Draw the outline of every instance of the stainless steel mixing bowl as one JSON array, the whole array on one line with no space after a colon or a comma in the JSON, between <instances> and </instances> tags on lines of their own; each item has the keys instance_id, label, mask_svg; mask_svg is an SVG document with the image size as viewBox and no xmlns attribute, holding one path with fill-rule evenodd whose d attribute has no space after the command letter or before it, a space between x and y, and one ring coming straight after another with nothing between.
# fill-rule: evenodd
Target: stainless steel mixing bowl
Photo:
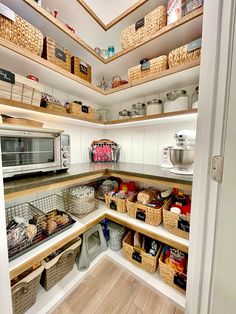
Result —
<instances>
[{"instance_id":1,"label":"stainless steel mixing bowl","mask_svg":"<svg viewBox=\"0 0 236 314\"><path fill-rule=\"evenodd\" d=\"M192 148L170 148L170 159L173 164L176 168L180 168L182 169L191 167L194 162L195 152L196 151Z\"/></svg>"}]
</instances>

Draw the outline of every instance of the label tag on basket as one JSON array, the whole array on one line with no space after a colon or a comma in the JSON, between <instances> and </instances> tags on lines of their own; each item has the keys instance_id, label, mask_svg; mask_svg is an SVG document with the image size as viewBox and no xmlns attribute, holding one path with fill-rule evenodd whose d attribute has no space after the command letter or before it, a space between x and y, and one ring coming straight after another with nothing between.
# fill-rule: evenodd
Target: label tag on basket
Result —
<instances>
[{"instance_id":1,"label":"label tag on basket","mask_svg":"<svg viewBox=\"0 0 236 314\"><path fill-rule=\"evenodd\" d=\"M133 251L132 255L132 259L133 259L138 262L141 263L142 261L142 256L140 255L141 254L135 251Z\"/></svg>"},{"instance_id":2,"label":"label tag on basket","mask_svg":"<svg viewBox=\"0 0 236 314\"><path fill-rule=\"evenodd\" d=\"M63 61L64 62L66 62L66 54L64 53L65 52L57 48L55 48L55 57Z\"/></svg>"},{"instance_id":3,"label":"label tag on basket","mask_svg":"<svg viewBox=\"0 0 236 314\"><path fill-rule=\"evenodd\" d=\"M111 201L110 204L110 209L117 210L117 203L116 205L115 201Z\"/></svg>"},{"instance_id":4,"label":"label tag on basket","mask_svg":"<svg viewBox=\"0 0 236 314\"><path fill-rule=\"evenodd\" d=\"M174 277L174 284L185 290L186 290L187 280L186 276L180 274L176 274Z\"/></svg>"},{"instance_id":5,"label":"label tag on basket","mask_svg":"<svg viewBox=\"0 0 236 314\"><path fill-rule=\"evenodd\" d=\"M146 19L142 18L136 22L135 25L135 29L136 31L140 28L144 26L145 22L145 20Z\"/></svg>"},{"instance_id":6,"label":"label tag on basket","mask_svg":"<svg viewBox=\"0 0 236 314\"><path fill-rule=\"evenodd\" d=\"M141 64L141 71L145 70L150 69L150 61L147 61Z\"/></svg>"},{"instance_id":7,"label":"label tag on basket","mask_svg":"<svg viewBox=\"0 0 236 314\"><path fill-rule=\"evenodd\" d=\"M4 69L0 68L0 80L13 84L15 84L15 74L11 72Z\"/></svg>"},{"instance_id":8,"label":"label tag on basket","mask_svg":"<svg viewBox=\"0 0 236 314\"><path fill-rule=\"evenodd\" d=\"M180 217L179 216L178 223L178 229L182 230L189 233L190 224L189 221L186 220Z\"/></svg>"},{"instance_id":9,"label":"label tag on basket","mask_svg":"<svg viewBox=\"0 0 236 314\"><path fill-rule=\"evenodd\" d=\"M16 14L6 6L1 3L0 4L0 14L15 22L16 18Z\"/></svg>"},{"instance_id":10,"label":"label tag on basket","mask_svg":"<svg viewBox=\"0 0 236 314\"><path fill-rule=\"evenodd\" d=\"M136 219L140 220L145 221L146 217L146 215L145 211L141 209L137 209L136 215Z\"/></svg>"},{"instance_id":11,"label":"label tag on basket","mask_svg":"<svg viewBox=\"0 0 236 314\"><path fill-rule=\"evenodd\" d=\"M201 47L202 39L200 38L196 40L195 40L188 44L187 45L187 51L190 52L200 48Z\"/></svg>"},{"instance_id":12,"label":"label tag on basket","mask_svg":"<svg viewBox=\"0 0 236 314\"><path fill-rule=\"evenodd\" d=\"M89 107L84 105L81 106L81 111L84 113L89 113Z\"/></svg>"},{"instance_id":13,"label":"label tag on basket","mask_svg":"<svg viewBox=\"0 0 236 314\"><path fill-rule=\"evenodd\" d=\"M85 74L86 76L88 71L87 66L85 66L85 65L80 63L80 72Z\"/></svg>"}]
</instances>

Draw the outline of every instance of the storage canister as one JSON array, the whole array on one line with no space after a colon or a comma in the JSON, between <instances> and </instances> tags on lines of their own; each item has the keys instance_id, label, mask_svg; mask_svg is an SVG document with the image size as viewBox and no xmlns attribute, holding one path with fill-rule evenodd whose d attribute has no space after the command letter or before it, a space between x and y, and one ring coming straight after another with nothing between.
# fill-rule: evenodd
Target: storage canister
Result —
<instances>
[{"instance_id":1,"label":"storage canister","mask_svg":"<svg viewBox=\"0 0 236 314\"><path fill-rule=\"evenodd\" d=\"M146 107L145 103L138 102L138 103L132 105L132 109L131 114L132 112L132 118L137 117L142 117L146 115Z\"/></svg>"},{"instance_id":2,"label":"storage canister","mask_svg":"<svg viewBox=\"0 0 236 314\"><path fill-rule=\"evenodd\" d=\"M186 110L188 109L189 101L189 97L187 94L186 90L175 90L166 94L166 101L164 105L164 113L172 112L177 111Z\"/></svg>"},{"instance_id":3,"label":"storage canister","mask_svg":"<svg viewBox=\"0 0 236 314\"><path fill-rule=\"evenodd\" d=\"M128 119L126 118L131 118L131 112L126 110L123 110L119 112L119 118L118 116L119 120Z\"/></svg>"},{"instance_id":4,"label":"storage canister","mask_svg":"<svg viewBox=\"0 0 236 314\"><path fill-rule=\"evenodd\" d=\"M198 108L198 99L199 87L198 85L195 89L194 94L193 92L191 102L192 104L192 109L194 109Z\"/></svg>"},{"instance_id":5,"label":"storage canister","mask_svg":"<svg viewBox=\"0 0 236 314\"><path fill-rule=\"evenodd\" d=\"M162 101L157 99L154 99L147 102L147 107L146 114L148 115L161 114L163 110L163 106Z\"/></svg>"}]
</instances>

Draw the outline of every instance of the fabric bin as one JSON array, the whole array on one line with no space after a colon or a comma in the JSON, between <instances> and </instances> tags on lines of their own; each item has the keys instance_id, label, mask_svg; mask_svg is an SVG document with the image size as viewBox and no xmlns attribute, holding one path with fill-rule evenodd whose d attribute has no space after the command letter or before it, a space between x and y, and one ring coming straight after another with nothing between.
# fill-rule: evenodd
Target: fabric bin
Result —
<instances>
[{"instance_id":1,"label":"fabric bin","mask_svg":"<svg viewBox=\"0 0 236 314\"><path fill-rule=\"evenodd\" d=\"M44 267L44 271L43 271L40 283L44 288L47 292L49 290L55 285L71 271L72 271L76 258L80 251L81 240L79 237L78 240L77 240L72 243L67 244L64 248L65 250L60 254L51 260L52 261L47 262L43 259L42 263Z\"/></svg>"},{"instance_id":2,"label":"fabric bin","mask_svg":"<svg viewBox=\"0 0 236 314\"><path fill-rule=\"evenodd\" d=\"M112 196L106 193L105 195L105 199L106 205L107 207L118 212L125 213L127 210L127 205L126 207L127 199L122 199L115 196Z\"/></svg>"},{"instance_id":3,"label":"fabric bin","mask_svg":"<svg viewBox=\"0 0 236 314\"><path fill-rule=\"evenodd\" d=\"M71 59L71 72L80 78L85 80L91 83L91 66L86 63L79 58L80 57L73 56Z\"/></svg>"},{"instance_id":4,"label":"fabric bin","mask_svg":"<svg viewBox=\"0 0 236 314\"><path fill-rule=\"evenodd\" d=\"M27 276L17 283L11 287L12 302L13 312L15 314L23 314L30 308L35 304L36 300L38 287L40 282L41 275L43 271L44 267L40 265L40 267L36 269Z\"/></svg>"},{"instance_id":5,"label":"fabric bin","mask_svg":"<svg viewBox=\"0 0 236 314\"><path fill-rule=\"evenodd\" d=\"M42 56L47 60L60 67L69 72L71 72L71 54L69 50L63 47L54 40L49 38L50 37L45 37L44 39L43 52Z\"/></svg>"},{"instance_id":6,"label":"fabric bin","mask_svg":"<svg viewBox=\"0 0 236 314\"><path fill-rule=\"evenodd\" d=\"M165 6L160 6L148 14L143 18L139 20L134 24L133 24L126 28L121 32L121 38L120 36L121 45L123 50L128 49L133 47L137 44L143 41L145 41L148 39L146 37L150 36L155 33L159 31L162 27L166 26L166 10Z\"/></svg>"},{"instance_id":7,"label":"fabric bin","mask_svg":"<svg viewBox=\"0 0 236 314\"><path fill-rule=\"evenodd\" d=\"M146 271L152 273L156 271L158 264L158 260L161 252L162 246L161 244L160 246L156 255L157 256L152 256L140 249L133 246L133 238L134 232L130 230L123 240L123 247L122 251L125 258L132 262L134 264L142 268Z\"/></svg>"},{"instance_id":8,"label":"fabric bin","mask_svg":"<svg viewBox=\"0 0 236 314\"><path fill-rule=\"evenodd\" d=\"M67 108L67 112L71 114L76 115L80 118L85 119L95 120L96 118L96 116L95 109L90 106L86 106L81 104L78 104L74 102L73 102L69 104L68 104Z\"/></svg>"},{"instance_id":9,"label":"fabric bin","mask_svg":"<svg viewBox=\"0 0 236 314\"><path fill-rule=\"evenodd\" d=\"M29 51L34 54L41 56L42 51L43 47L43 36L42 32L22 18L14 13L13 11L6 7L6 8L12 12L12 17L16 18L12 20L5 16L0 14L0 37L1 37Z\"/></svg>"},{"instance_id":10,"label":"fabric bin","mask_svg":"<svg viewBox=\"0 0 236 314\"><path fill-rule=\"evenodd\" d=\"M141 65L141 64L131 68L128 71L128 80L130 81L148 77L149 76L157 74L162 72L166 70L168 66L167 60L167 56L165 55L149 60L145 64Z\"/></svg>"}]
</instances>

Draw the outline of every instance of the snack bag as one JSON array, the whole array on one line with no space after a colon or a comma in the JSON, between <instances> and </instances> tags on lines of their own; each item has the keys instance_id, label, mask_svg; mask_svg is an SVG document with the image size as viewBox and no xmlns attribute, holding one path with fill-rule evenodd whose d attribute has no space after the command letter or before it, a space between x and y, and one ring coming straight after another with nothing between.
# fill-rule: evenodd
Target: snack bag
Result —
<instances>
[{"instance_id":1,"label":"snack bag","mask_svg":"<svg viewBox=\"0 0 236 314\"><path fill-rule=\"evenodd\" d=\"M187 255L181 251L167 246L165 246L164 249L164 263L170 266L179 272L186 274L187 270Z\"/></svg>"}]
</instances>

